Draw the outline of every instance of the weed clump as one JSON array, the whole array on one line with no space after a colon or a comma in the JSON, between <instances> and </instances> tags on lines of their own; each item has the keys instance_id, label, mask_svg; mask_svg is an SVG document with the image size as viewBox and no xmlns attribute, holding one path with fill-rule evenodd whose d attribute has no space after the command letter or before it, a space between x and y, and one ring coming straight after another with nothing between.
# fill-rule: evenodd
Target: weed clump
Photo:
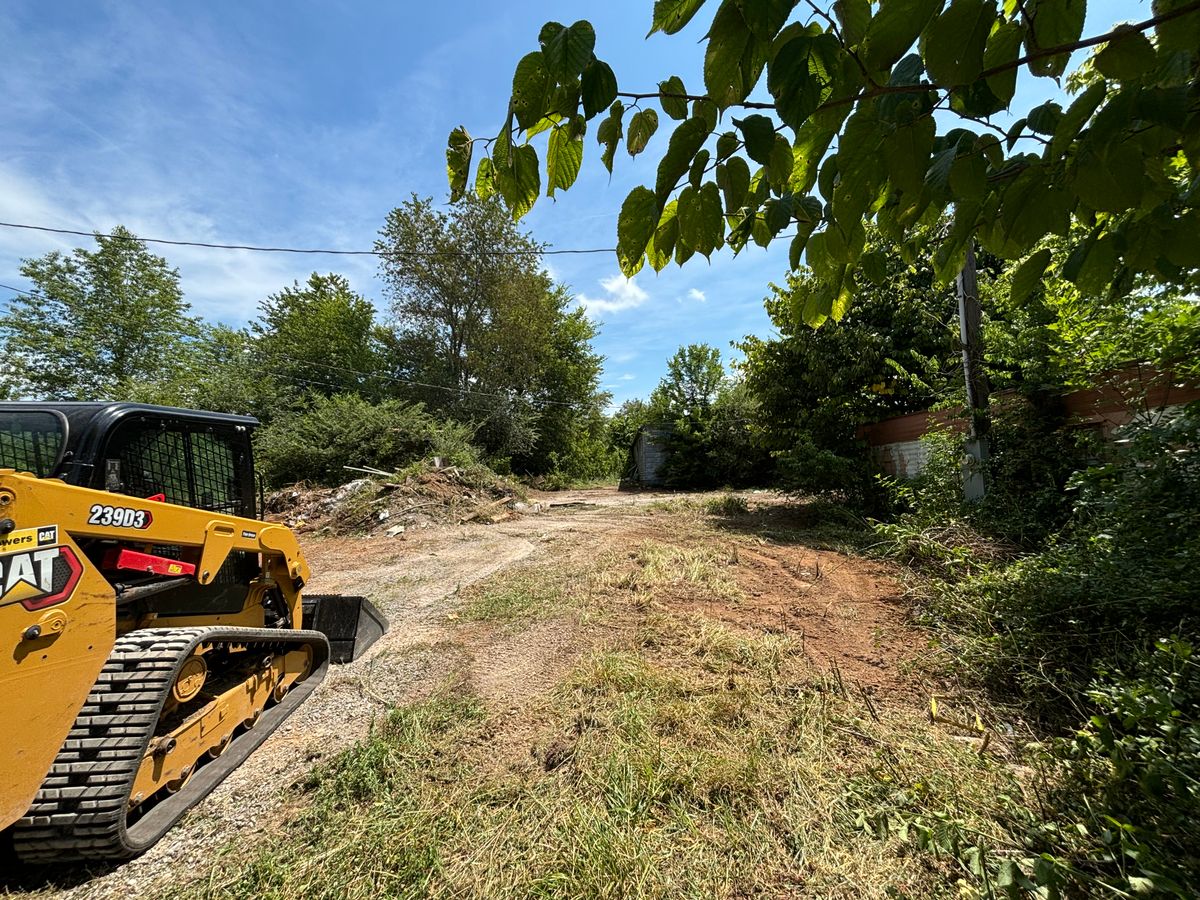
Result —
<instances>
[{"instance_id":1,"label":"weed clump","mask_svg":"<svg viewBox=\"0 0 1200 900\"><path fill-rule=\"evenodd\" d=\"M746 515L749 511L749 505L744 497L731 493L725 493L720 496L708 499L704 504L704 509L709 515L727 517Z\"/></svg>"}]
</instances>

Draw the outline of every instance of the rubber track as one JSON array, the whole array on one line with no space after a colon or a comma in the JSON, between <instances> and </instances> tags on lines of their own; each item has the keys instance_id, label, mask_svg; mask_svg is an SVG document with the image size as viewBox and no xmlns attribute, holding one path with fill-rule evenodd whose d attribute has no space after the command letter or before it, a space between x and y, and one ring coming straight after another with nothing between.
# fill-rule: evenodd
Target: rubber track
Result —
<instances>
[{"instance_id":1,"label":"rubber track","mask_svg":"<svg viewBox=\"0 0 1200 900\"><path fill-rule=\"evenodd\" d=\"M11 827L13 848L21 861L36 864L74 860L115 860L133 857L154 844L187 810L209 793L282 722L322 679L327 668L328 646L325 636L313 631L206 627L137 630L119 638L27 814ZM283 645L315 644L314 670L278 704L265 710L256 727L238 736L222 756L199 767L184 789L160 802L128 827L125 816L132 786L180 666L201 643L260 645L264 652L273 652Z\"/></svg>"}]
</instances>

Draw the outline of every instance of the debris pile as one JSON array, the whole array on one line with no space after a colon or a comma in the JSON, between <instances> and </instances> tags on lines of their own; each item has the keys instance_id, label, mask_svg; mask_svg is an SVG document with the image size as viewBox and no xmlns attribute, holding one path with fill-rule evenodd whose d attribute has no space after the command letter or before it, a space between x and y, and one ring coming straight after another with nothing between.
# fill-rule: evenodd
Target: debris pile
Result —
<instances>
[{"instance_id":1,"label":"debris pile","mask_svg":"<svg viewBox=\"0 0 1200 900\"><path fill-rule=\"evenodd\" d=\"M392 474L380 472L359 478L335 488L316 487L301 483L268 494L266 498L266 517L302 532L328 531L338 533L363 531L397 537L409 530L444 523L494 523L524 512L538 511L538 505L527 503L519 486L483 468L436 467L428 466Z\"/></svg>"}]
</instances>

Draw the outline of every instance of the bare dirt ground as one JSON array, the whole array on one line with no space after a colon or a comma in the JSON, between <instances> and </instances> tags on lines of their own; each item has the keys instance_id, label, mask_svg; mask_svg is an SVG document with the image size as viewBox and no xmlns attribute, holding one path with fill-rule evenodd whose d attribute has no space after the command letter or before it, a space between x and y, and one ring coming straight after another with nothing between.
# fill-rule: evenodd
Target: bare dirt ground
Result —
<instances>
[{"instance_id":1,"label":"bare dirt ground","mask_svg":"<svg viewBox=\"0 0 1200 900\"><path fill-rule=\"evenodd\" d=\"M76 898L159 896L181 882L220 868L219 851L233 843L243 844L281 819L286 788L304 779L314 766L361 739L389 707L418 700L463 679L500 717L549 689L587 649L604 643L606 625L544 618L520 629L461 621L462 590L498 572L542 559L582 565L602 552L631 555L647 542L669 544L680 537L679 522L663 505L666 495L590 490L541 496L543 511L499 523L437 526L407 532L401 537L304 537L304 547L316 574L309 589L322 593L354 593L369 596L390 620L390 630L362 659L333 669L311 698L239 769L149 853L116 869L74 874L70 883L50 887L47 895ZM667 593L666 603L685 612L693 609L732 627L784 632L801 638L806 652L819 668L843 676L870 694L902 700L913 688L900 671L918 643L899 602L900 588L882 565L845 555L756 537L750 528L722 533L718 539L736 547L736 577L741 596L735 603L698 599L682 585ZM753 502L760 507L782 503L773 495L758 495ZM508 738L514 752L523 752L519 730Z\"/></svg>"}]
</instances>

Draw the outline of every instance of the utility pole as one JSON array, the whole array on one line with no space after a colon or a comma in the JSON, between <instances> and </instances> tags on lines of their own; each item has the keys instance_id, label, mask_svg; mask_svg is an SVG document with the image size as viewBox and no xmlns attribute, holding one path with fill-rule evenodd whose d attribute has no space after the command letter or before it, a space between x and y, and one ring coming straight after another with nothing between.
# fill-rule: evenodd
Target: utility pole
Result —
<instances>
[{"instance_id":1,"label":"utility pole","mask_svg":"<svg viewBox=\"0 0 1200 900\"><path fill-rule=\"evenodd\" d=\"M956 282L959 311L960 335L967 402L970 416L968 436L965 449L970 459L964 470L964 498L969 501L981 500L986 490L983 465L987 457L987 439L990 423L988 411L989 399L989 387L983 363L983 348L981 332L981 307L979 301L974 247L972 241L968 246L965 262Z\"/></svg>"}]
</instances>

